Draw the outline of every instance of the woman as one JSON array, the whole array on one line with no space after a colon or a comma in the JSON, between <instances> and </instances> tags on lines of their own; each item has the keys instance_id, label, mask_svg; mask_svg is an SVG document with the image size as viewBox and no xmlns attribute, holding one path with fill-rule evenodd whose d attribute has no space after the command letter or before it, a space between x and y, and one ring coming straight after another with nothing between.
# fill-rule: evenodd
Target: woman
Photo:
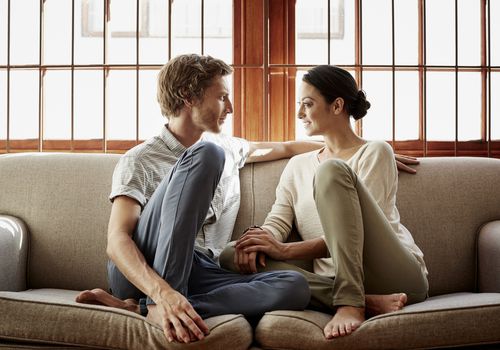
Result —
<instances>
[{"instance_id":1,"label":"woman","mask_svg":"<svg viewBox=\"0 0 500 350\"><path fill-rule=\"evenodd\" d=\"M398 310L405 304L425 300L428 291L427 274L422 252L416 245L409 231L400 223L398 210L395 205L397 188L397 171L392 150L387 143L379 141L367 141L357 136L351 128L350 116L357 120L365 116L370 106L363 91L359 91L356 82L348 72L338 67L324 65L313 68L303 78L300 94L298 118L303 122L307 135L323 135L326 146L320 150L293 157L283 171L276 193L276 201L263 226L250 228L236 243L234 255L230 248L221 258L221 265L245 272L252 272L255 268L257 253L261 265L269 269L291 267L287 264L265 261L265 256L280 261L295 259L314 259L314 274L301 270L309 280L313 297L312 302L331 309L336 313L324 329L325 338L330 338L351 334L365 319L365 313L374 314ZM286 243L294 223L302 242Z\"/></svg>"}]
</instances>

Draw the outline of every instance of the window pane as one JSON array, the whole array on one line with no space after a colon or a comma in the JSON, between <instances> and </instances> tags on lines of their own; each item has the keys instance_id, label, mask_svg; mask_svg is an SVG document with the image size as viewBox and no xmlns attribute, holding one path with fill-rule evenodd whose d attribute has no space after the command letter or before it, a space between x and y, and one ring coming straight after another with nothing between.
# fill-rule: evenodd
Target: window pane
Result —
<instances>
[{"instance_id":1,"label":"window pane","mask_svg":"<svg viewBox=\"0 0 500 350\"><path fill-rule=\"evenodd\" d=\"M426 7L426 63L429 65L455 65L455 5L454 0L426 0Z\"/></svg>"},{"instance_id":2,"label":"window pane","mask_svg":"<svg viewBox=\"0 0 500 350\"><path fill-rule=\"evenodd\" d=\"M480 140L481 138L481 73L475 72L460 72L458 78L459 85L458 102L458 140L462 141L471 140Z\"/></svg>"},{"instance_id":3,"label":"window pane","mask_svg":"<svg viewBox=\"0 0 500 350\"><path fill-rule=\"evenodd\" d=\"M78 140L103 139L103 72L100 70L75 70L74 75L74 138Z\"/></svg>"},{"instance_id":4,"label":"window pane","mask_svg":"<svg viewBox=\"0 0 500 350\"><path fill-rule=\"evenodd\" d=\"M348 1L340 0L331 0L331 37L330 46L331 64L345 64L347 65L355 63L355 42L354 38L355 30L354 24L355 24L354 2L349 0Z\"/></svg>"},{"instance_id":5,"label":"window pane","mask_svg":"<svg viewBox=\"0 0 500 350\"><path fill-rule=\"evenodd\" d=\"M111 19L108 24L107 48L107 63L116 64L136 64L136 9L137 5L136 0L121 0L119 1L112 1L110 8Z\"/></svg>"},{"instance_id":6,"label":"window pane","mask_svg":"<svg viewBox=\"0 0 500 350\"><path fill-rule=\"evenodd\" d=\"M432 141L455 141L455 73L451 72L427 72L426 87L427 140Z\"/></svg>"},{"instance_id":7,"label":"window pane","mask_svg":"<svg viewBox=\"0 0 500 350\"><path fill-rule=\"evenodd\" d=\"M136 72L132 71L110 70L107 80L107 129L106 131L108 140L135 140L136 136Z\"/></svg>"},{"instance_id":8,"label":"window pane","mask_svg":"<svg viewBox=\"0 0 500 350\"><path fill-rule=\"evenodd\" d=\"M71 71L47 71L44 78L44 117L43 115L44 127L43 137L45 140L56 139L71 139Z\"/></svg>"},{"instance_id":9,"label":"window pane","mask_svg":"<svg viewBox=\"0 0 500 350\"><path fill-rule=\"evenodd\" d=\"M233 19L232 14L233 11L232 0L213 0L204 2L204 34L205 38L204 43L204 53L221 59L228 63L233 62L232 51L232 23Z\"/></svg>"},{"instance_id":10,"label":"window pane","mask_svg":"<svg viewBox=\"0 0 500 350\"><path fill-rule=\"evenodd\" d=\"M367 139L384 140L392 140L392 72L369 72L365 71L363 74L363 90L366 92L367 100L372 104L366 116L362 119L363 123L363 138Z\"/></svg>"},{"instance_id":11,"label":"window pane","mask_svg":"<svg viewBox=\"0 0 500 350\"><path fill-rule=\"evenodd\" d=\"M491 18L489 22L490 24L490 34L491 56L491 65L496 65L496 66L500 65L500 1L488 1L490 8L490 14Z\"/></svg>"},{"instance_id":12,"label":"window pane","mask_svg":"<svg viewBox=\"0 0 500 350\"><path fill-rule=\"evenodd\" d=\"M172 58L180 54L191 53L201 53L201 0L177 0L172 3Z\"/></svg>"},{"instance_id":13,"label":"window pane","mask_svg":"<svg viewBox=\"0 0 500 350\"><path fill-rule=\"evenodd\" d=\"M500 72L492 72L491 75L491 140L500 140L500 99L494 96L500 96Z\"/></svg>"},{"instance_id":14,"label":"window pane","mask_svg":"<svg viewBox=\"0 0 500 350\"><path fill-rule=\"evenodd\" d=\"M328 44L327 40L328 22L327 2L324 0L297 0L295 12L296 22L296 60L297 64L324 64L328 63Z\"/></svg>"},{"instance_id":15,"label":"window pane","mask_svg":"<svg viewBox=\"0 0 500 350\"><path fill-rule=\"evenodd\" d=\"M397 71L395 78L395 113L396 117L395 124L396 140L417 140L419 137L419 76L418 72L406 71Z\"/></svg>"},{"instance_id":16,"label":"window pane","mask_svg":"<svg viewBox=\"0 0 500 350\"><path fill-rule=\"evenodd\" d=\"M165 64L168 60L168 1L162 0L140 0L140 6L147 14L148 21L144 23L141 21L141 27L145 26L146 33L140 36L139 41L139 57L140 63L147 64ZM141 16L141 20L142 20L145 16Z\"/></svg>"},{"instance_id":17,"label":"window pane","mask_svg":"<svg viewBox=\"0 0 500 350\"><path fill-rule=\"evenodd\" d=\"M11 45L11 64L31 64L39 62L39 45L40 1L36 0L17 0L15 1L11 1L11 43L16 43L15 45Z\"/></svg>"},{"instance_id":18,"label":"window pane","mask_svg":"<svg viewBox=\"0 0 500 350\"><path fill-rule=\"evenodd\" d=\"M39 131L39 72L34 70L11 70L10 75L10 139L38 139Z\"/></svg>"},{"instance_id":19,"label":"window pane","mask_svg":"<svg viewBox=\"0 0 500 350\"><path fill-rule=\"evenodd\" d=\"M103 63L103 28L104 4L103 0L75 0L75 32L74 53L75 64L92 64Z\"/></svg>"},{"instance_id":20,"label":"window pane","mask_svg":"<svg viewBox=\"0 0 500 350\"><path fill-rule=\"evenodd\" d=\"M71 64L71 49L72 31L71 27L72 9L72 2L65 0L49 0L45 2L44 9L44 46L43 51L45 64Z\"/></svg>"},{"instance_id":21,"label":"window pane","mask_svg":"<svg viewBox=\"0 0 500 350\"><path fill-rule=\"evenodd\" d=\"M462 0L458 0L458 17L459 31L458 31L459 65L480 65L481 43L480 21L481 17L480 8L480 1Z\"/></svg>"},{"instance_id":22,"label":"window pane","mask_svg":"<svg viewBox=\"0 0 500 350\"><path fill-rule=\"evenodd\" d=\"M362 28L363 64L392 64L392 13L390 0L380 0L376 1L363 1L362 16Z\"/></svg>"},{"instance_id":23,"label":"window pane","mask_svg":"<svg viewBox=\"0 0 500 350\"><path fill-rule=\"evenodd\" d=\"M0 70L0 91L5 92L0 94L0 140L5 140L7 137L7 95L6 90L7 92L7 74L5 70Z\"/></svg>"},{"instance_id":24,"label":"window pane","mask_svg":"<svg viewBox=\"0 0 500 350\"><path fill-rule=\"evenodd\" d=\"M157 84L157 76L160 70L140 70L139 75L139 139L144 140L159 134L162 126L168 120L163 116L162 116L156 96Z\"/></svg>"},{"instance_id":25,"label":"window pane","mask_svg":"<svg viewBox=\"0 0 500 350\"><path fill-rule=\"evenodd\" d=\"M7 61L7 46L8 24L8 0L0 0L0 65L6 65Z\"/></svg>"},{"instance_id":26,"label":"window pane","mask_svg":"<svg viewBox=\"0 0 500 350\"><path fill-rule=\"evenodd\" d=\"M395 63L401 65L416 65L418 62L418 0L399 0L394 2L395 20Z\"/></svg>"}]
</instances>

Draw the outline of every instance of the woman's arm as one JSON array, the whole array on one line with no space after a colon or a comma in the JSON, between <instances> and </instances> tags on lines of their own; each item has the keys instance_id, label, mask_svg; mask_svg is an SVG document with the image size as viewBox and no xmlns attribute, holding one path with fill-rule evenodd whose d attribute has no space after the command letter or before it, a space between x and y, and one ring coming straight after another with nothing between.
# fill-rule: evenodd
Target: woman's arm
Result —
<instances>
[{"instance_id":1,"label":"woman's arm","mask_svg":"<svg viewBox=\"0 0 500 350\"><path fill-rule=\"evenodd\" d=\"M246 253L263 253L276 260L284 260L299 259L308 260L328 257L329 253L325 241L320 237L304 241L285 243L278 241L268 230L258 227L251 229L242 237L236 242L236 249L242 250ZM264 266L263 261L259 262Z\"/></svg>"}]
</instances>

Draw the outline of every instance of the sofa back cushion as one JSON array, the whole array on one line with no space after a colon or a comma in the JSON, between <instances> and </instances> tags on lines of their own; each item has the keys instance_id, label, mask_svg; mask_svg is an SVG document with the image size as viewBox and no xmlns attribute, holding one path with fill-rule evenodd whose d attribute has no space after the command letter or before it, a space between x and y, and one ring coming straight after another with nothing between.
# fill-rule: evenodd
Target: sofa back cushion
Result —
<instances>
[{"instance_id":1,"label":"sofa back cushion","mask_svg":"<svg viewBox=\"0 0 500 350\"><path fill-rule=\"evenodd\" d=\"M16 154L0 156L0 214L16 216L27 224L31 235L28 268L28 288L42 288L85 289L98 287L107 288L106 267L106 234L111 205L108 199L113 169L120 155L86 154L36 154ZM476 235L480 226L489 221L500 219L500 160L481 158L426 158L421 160L417 175L400 174L398 202L402 223L406 225L423 251L429 271L431 295L454 292L474 290L476 273ZM242 194L241 205L233 236L235 239L248 226L263 222L275 199L275 189L287 160L246 165L240 174Z\"/></svg>"},{"instance_id":2,"label":"sofa back cushion","mask_svg":"<svg viewBox=\"0 0 500 350\"><path fill-rule=\"evenodd\" d=\"M399 185L397 203L402 222L411 232L418 246L422 249L429 272L430 295L464 291L474 291L476 280L476 235L480 226L487 222L500 219L500 160L495 159L458 157L460 158L422 158L416 175L401 173L399 177ZM279 179L279 174L288 161L283 160L273 162L259 163L245 166L241 174L242 184L242 198L240 214L238 218L233 237L238 237L245 228L254 224L262 224L275 199L274 191Z\"/></svg>"},{"instance_id":3,"label":"sofa back cushion","mask_svg":"<svg viewBox=\"0 0 500 350\"><path fill-rule=\"evenodd\" d=\"M119 156L115 155L89 154L57 154L35 153L33 154L8 154L0 157L0 213L15 216L21 219L27 224L30 235L30 240L27 282L28 288L56 288L80 290L97 287L107 287L106 259L106 234L111 205L107 197L110 192L112 173Z\"/></svg>"}]
</instances>

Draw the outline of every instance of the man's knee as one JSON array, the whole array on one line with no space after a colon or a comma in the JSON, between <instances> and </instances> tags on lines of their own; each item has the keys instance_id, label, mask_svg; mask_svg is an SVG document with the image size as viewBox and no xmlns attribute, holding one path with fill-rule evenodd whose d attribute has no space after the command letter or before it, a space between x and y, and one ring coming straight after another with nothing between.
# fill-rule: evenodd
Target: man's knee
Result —
<instances>
[{"instance_id":1,"label":"man's knee","mask_svg":"<svg viewBox=\"0 0 500 350\"><path fill-rule=\"evenodd\" d=\"M288 287L280 289L281 293L281 297L286 304L284 308L294 310L302 310L306 308L310 301L311 294L308 282L306 278L300 273L296 271L286 270L288 271L280 271L281 278L289 283Z\"/></svg>"},{"instance_id":2,"label":"man's knee","mask_svg":"<svg viewBox=\"0 0 500 350\"><path fill-rule=\"evenodd\" d=\"M219 146L211 142L201 141L191 147L191 151L193 155L202 166L208 171L211 169L213 169L221 172L224 167L225 159L225 153L223 149Z\"/></svg>"}]
</instances>

